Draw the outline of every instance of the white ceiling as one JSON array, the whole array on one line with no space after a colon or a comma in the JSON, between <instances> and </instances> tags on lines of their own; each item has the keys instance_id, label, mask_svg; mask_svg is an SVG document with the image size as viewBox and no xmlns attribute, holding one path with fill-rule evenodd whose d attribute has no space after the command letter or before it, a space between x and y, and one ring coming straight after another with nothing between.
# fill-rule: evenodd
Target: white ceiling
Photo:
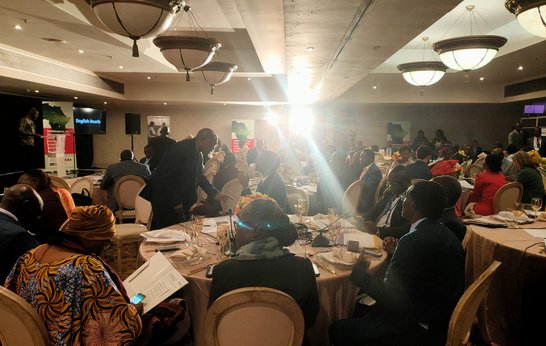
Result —
<instances>
[{"instance_id":1,"label":"white ceiling","mask_svg":"<svg viewBox=\"0 0 546 346\"><path fill-rule=\"evenodd\" d=\"M203 29L222 43L217 60L236 63L240 67L230 82L216 88L216 95L210 95L208 86L195 79L188 83L163 57L150 38L139 40L140 58L131 57L132 40L106 32L84 0L3 0L0 4L0 92L29 95L36 95L35 90L43 97L71 100L77 95L79 103L99 104L106 100L111 104L139 103L144 104L232 103L245 104L277 104L306 101L329 102L445 102L504 102L517 100L503 97L504 85L546 76L545 41L528 33L520 27L514 16L504 8L504 0L481 0L469 1L447 0L276 0L188 0ZM439 83L424 90L411 86L404 81L396 67L400 63L420 60L423 54L421 37L428 36L431 43L447 37L470 34L468 21L459 21L467 4L474 4L479 15L478 23L482 34L495 34L507 37L509 41L489 65L464 77L464 73L450 71ZM112 91L101 77L124 84L123 93ZM427 59L439 60L432 51L427 51ZM321 92L305 95L302 91L315 89ZM181 26L186 21L183 16L176 22ZM23 27L19 32L13 28L17 23ZM541 93L527 96L545 97ZM524 67L523 71L516 70L519 65Z\"/></svg>"}]
</instances>

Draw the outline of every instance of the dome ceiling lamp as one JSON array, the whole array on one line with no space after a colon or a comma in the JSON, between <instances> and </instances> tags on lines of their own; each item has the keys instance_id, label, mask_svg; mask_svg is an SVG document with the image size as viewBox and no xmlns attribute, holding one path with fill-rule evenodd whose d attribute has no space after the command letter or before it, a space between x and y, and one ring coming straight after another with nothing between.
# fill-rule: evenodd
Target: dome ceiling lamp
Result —
<instances>
[{"instance_id":1,"label":"dome ceiling lamp","mask_svg":"<svg viewBox=\"0 0 546 346\"><path fill-rule=\"evenodd\" d=\"M469 5L465 7L470 16L470 22L471 36L466 36L456 37L439 41L433 44L432 47L440 56L442 62L450 68L460 71L468 71L478 69L488 64L496 55L500 47L504 46L508 40L504 37L493 35L472 35L474 23L477 29L478 27L475 12L475 5Z\"/></svg>"},{"instance_id":2,"label":"dome ceiling lamp","mask_svg":"<svg viewBox=\"0 0 546 346\"><path fill-rule=\"evenodd\" d=\"M227 82L231 79L232 74L238 69L238 66L234 64L225 62L211 62L206 65L200 68L194 70L194 72L197 72L210 87L210 91L211 95L214 95L215 86L223 84Z\"/></svg>"},{"instance_id":3,"label":"dome ceiling lamp","mask_svg":"<svg viewBox=\"0 0 546 346\"><path fill-rule=\"evenodd\" d=\"M115 33L122 36L128 37L133 40L132 57L139 57L139 52L137 42L141 38L153 36L157 35L167 29L172 22L176 14L184 5L184 1L178 0L87 0L95 15L103 25Z\"/></svg>"},{"instance_id":4,"label":"dome ceiling lamp","mask_svg":"<svg viewBox=\"0 0 546 346\"><path fill-rule=\"evenodd\" d=\"M190 76L189 72L206 65L210 62L214 55L221 46L219 42L213 38L206 37L206 33L198 23L190 6L186 5L183 8L188 18L190 29L195 35L180 35L178 28L184 13L180 13L174 23L170 26L175 29L170 29L154 39L153 42L160 50L166 60L176 67L181 72L186 71L186 81L190 81Z\"/></svg>"},{"instance_id":5,"label":"dome ceiling lamp","mask_svg":"<svg viewBox=\"0 0 546 346\"><path fill-rule=\"evenodd\" d=\"M409 83L415 86L423 87L432 85L438 82L444 75L447 68L441 61L424 61L425 57L426 46L430 46L428 43L428 37L422 37L423 43L423 61L406 63L398 65L397 67L402 73L404 79Z\"/></svg>"},{"instance_id":6,"label":"dome ceiling lamp","mask_svg":"<svg viewBox=\"0 0 546 346\"><path fill-rule=\"evenodd\" d=\"M518 21L523 28L535 36L546 37L546 0L507 0L504 5L509 11L517 16Z\"/></svg>"}]
</instances>

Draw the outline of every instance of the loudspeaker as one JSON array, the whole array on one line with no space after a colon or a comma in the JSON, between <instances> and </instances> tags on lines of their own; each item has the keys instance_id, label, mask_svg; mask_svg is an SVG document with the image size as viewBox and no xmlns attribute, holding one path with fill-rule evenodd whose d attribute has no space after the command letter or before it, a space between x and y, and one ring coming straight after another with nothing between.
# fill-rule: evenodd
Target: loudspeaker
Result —
<instances>
[{"instance_id":1,"label":"loudspeaker","mask_svg":"<svg viewBox=\"0 0 546 346\"><path fill-rule=\"evenodd\" d=\"M125 133L128 134L139 134L141 133L140 128L140 114L134 113L125 113Z\"/></svg>"}]
</instances>

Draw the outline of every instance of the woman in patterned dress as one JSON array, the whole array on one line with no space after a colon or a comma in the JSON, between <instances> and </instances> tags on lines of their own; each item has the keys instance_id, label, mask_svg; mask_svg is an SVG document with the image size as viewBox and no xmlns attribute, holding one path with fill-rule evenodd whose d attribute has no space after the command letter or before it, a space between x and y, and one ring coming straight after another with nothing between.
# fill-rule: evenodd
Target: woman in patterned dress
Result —
<instances>
[{"instance_id":1,"label":"woman in patterned dress","mask_svg":"<svg viewBox=\"0 0 546 346\"><path fill-rule=\"evenodd\" d=\"M142 323L136 308L130 303L122 284L116 274L98 257L115 233L115 219L111 211L106 206L78 206L66 223L62 225L57 238L28 252L19 259L5 283L6 287L19 295L32 305L45 324L48 331L51 345L129 345L134 344L142 329Z\"/></svg>"}]
</instances>

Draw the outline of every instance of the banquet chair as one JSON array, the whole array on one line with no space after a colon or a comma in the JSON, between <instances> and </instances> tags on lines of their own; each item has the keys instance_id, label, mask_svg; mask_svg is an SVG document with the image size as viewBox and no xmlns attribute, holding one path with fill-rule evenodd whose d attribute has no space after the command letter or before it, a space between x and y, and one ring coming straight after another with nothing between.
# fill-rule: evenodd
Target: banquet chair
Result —
<instances>
[{"instance_id":1,"label":"banquet chair","mask_svg":"<svg viewBox=\"0 0 546 346\"><path fill-rule=\"evenodd\" d=\"M469 344L470 332L475 319L477 311L480 305L485 299L489 291L490 285L496 272L503 262L494 261L468 288L467 288L459 300L453 311L449 322L446 346L457 346Z\"/></svg>"},{"instance_id":2,"label":"banquet chair","mask_svg":"<svg viewBox=\"0 0 546 346\"><path fill-rule=\"evenodd\" d=\"M504 185L495 193L493 206L495 214L496 214L503 210L512 209L515 202L520 202L522 197L523 191L523 185L518 182L509 182Z\"/></svg>"},{"instance_id":3,"label":"banquet chair","mask_svg":"<svg viewBox=\"0 0 546 346\"><path fill-rule=\"evenodd\" d=\"M231 209L232 211L235 210L237 204L240 198L241 194L243 190L243 186L239 179L237 178L229 181L222 187L221 192L225 195L231 197L225 201L221 201L222 211L225 212Z\"/></svg>"},{"instance_id":4,"label":"banquet chair","mask_svg":"<svg viewBox=\"0 0 546 346\"><path fill-rule=\"evenodd\" d=\"M203 174L212 184L212 180L214 176L218 171L220 164L215 158L211 158L213 159L210 159L205 163L204 168Z\"/></svg>"},{"instance_id":5,"label":"banquet chair","mask_svg":"<svg viewBox=\"0 0 546 346\"><path fill-rule=\"evenodd\" d=\"M476 165L483 167L483 166L485 162L485 156L481 157L480 157L475 160L473 164Z\"/></svg>"},{"instance_id":6,"label":"banquet chair","mask_svg":"<svg viewBox=\"0 0 546 346\"><path fill-rule=\"evenodd\" d=\"M308 215L309 209L309 202L310 204L309 198L307 194L304 190L298 188L291 185L285 185L287 195L286 202L285 210L291 214L295 214L295 206L298 202L298 200L304 200L305 206L304 211L303 209L302 215Z\"/></svg>"},{"instance_id":7,"label":"banquet chair","mask_svg":"<svg viewBox=\"0 0 546 346\"><path fill-rule=\"evenodd\" d=\"M539 172L541 175L542 181L545 189L546 191L546 170L542 169L544 168L539 167L537 168Z\"/></svg>"},{"instance_id":8,"label":"banquet chair","mask_svg":"<svg viewBox=\"0 0 546 346\"><path fill-rule=\"evenodd\" d=\"M125 219L136 219L135 205L136 197L140 190L145 185L145 181L141 177L134 175L126 175L119 179L114 186L114 195L118 206L118 210L115 213L119 223L122 224Z\"/></svg>"},{"instance_id":9,"label":"banquet chair","mask_svg":"<svg viewBox=\"0 0 546 346\"><path fill-rule=\"evenodd\" d=\"M362 183L361 180L357 180L349 185L345 191L343 198L342 203L343 212L356 212L356 210L358 203L362 187Z\"/></svg>"},{"instance_id":10,"label":"banquet chair","mask_svg":"<svg viewBox=\"0 0 546 346\"><path fill-rule=\"evenodd\" d=\"M87 190L91 196L92 195L94 186L93 182L90 178L82 177L78 179L71 185L69 192L70 190L70 193L82 193L83 189L87 189Z\"/></svg>"},{"instance_id":11,"label":"banquet chair","mask_svg":"<svg viewBox=\"0 0 546 346\"><path fill-rule=\"evenodd\" d=\"M51 175L49 175L50 181L51 181L51 185L55 187L67 189L65 190L69 191L71 190L71 187L69 183L62 178L57 176Z\"/></svg>"},{"instance_id":12,"label":"banquet chair","mask_svg":"<svg viewBox=\"0 0 546 346\"><path fill-rule=\"evenodd\" d=\"M472 178L474 178L476 174L481 172L484 170L483 166L481 166L477 164L472 164L468 166L467 171L467 177Z\"/></svg>"},{"instance_id":13,"label":"banquet chair","mask_svg":"<svg viewBox=\"0 0 546 346\"><path fill-rule=\"evenodd\" d=\"M374 196L374 200L376 204L381 198L384 191L386 187L386 183L388 178L388 174L384 174L376 189Z\"/></svg>"},{"instance_id":14,"label":"banquet chair","mask_svg":"<svg viewBox=\"0 0 546 346\"><path fill-rule=\"evenodd\" d=\"M43 346L50 345L49 336L44 323L30 304L26 302L23 298L0 285L0 345L8 345Z\"/></svg>"},{"instance_id":15,"label":"banquet chair","mask_svg":"<svg viewBox=\"0 0 546 346\"><path fill-rule=\"evenodd\" d=\"M239 159L237 159L235 164L235 168L242 172L247 173L249 172L249 168L248 164L244 161Z\"/></svg>"},{"instance_id":16,"label":"banquet chair","mask_svg":"<svg viewBox=\"0 0 546 346\"><path fill-rule=\"evenodd\" d=\"M275 289L263 287L247 287L231 291L221 296L211 305L206 314L202 337L205 346L251 346L258 345L262 346L301 345L303 340L304 330L304 320L302 311L296 301L284 292Z\"/></svg>"}]
</instances>

